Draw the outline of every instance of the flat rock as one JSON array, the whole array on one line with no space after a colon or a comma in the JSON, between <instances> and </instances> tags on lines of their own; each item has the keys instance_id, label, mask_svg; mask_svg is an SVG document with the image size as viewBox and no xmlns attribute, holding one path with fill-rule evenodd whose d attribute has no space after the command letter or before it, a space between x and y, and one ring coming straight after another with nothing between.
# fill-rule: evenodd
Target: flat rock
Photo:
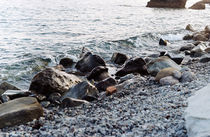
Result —
<instances>
[{"instance_id":1,"label":"flat rock","mask_svg":"<svg viewBox=\"0 0 210 137\"><path fill-rule=\"evenodd\" d=\"M71 74L66 74L68 73L52 68L46 68L46 69L42 71L35 75L31 82L29 90L33 91L39 94L44 94L42 95L48 96L52 93L56 92L61 93L63 93L67 91L74 85L82 81L76 76Z\"/></svg>"},{"instance_id":2,"label":"flat rock","mask_svg":"<svg viewBox=\"0 0 210 137\"><path fill-rule=\"evenodd\" d=\"M7 90L19 90L19 88L17 88L17 87L6 82L4 82L0 84L0 95L1 95Z\"/></svg>"},{"instance_id":3,"label":"flat rock","mask_svg":"<svg viewBox=\"0 0 210 137\"><path fill-rule=\"evenodd\" d=\"M181 70L181 67L176 63L168 57L166 56L161 56L163 57L159 57L159 58L154 60L147 64L147 69L150 74L154 76L156 76L159 71L165 68L167 68L171 67L177 69L177 70Z\"/></svg>"},{"instance_id":4,"label":"flat rock","mask_svg":"<svg viewBox=\"0 0 210 137\"><path fill-rule=\"evenodd\" d=\"M185 8L185 5L187 0L150 0L147 4L146 8L147 7L151 7L164 8Z\"/></svg>"},{"instance_id":5,"label":"flat rock","mask_svg":"<svg viewBox=\"0 0 210 137\"><path fill-rule=\"evenodd\" d=\"M74 107L78 106L82 104L88 104L89 102L84 100L76 99L67 97L67 98L64 99L61 104L61 107L65 108L66 107Z\"/></svg>"},{"instance_id":6,"label":"flat rock","mask_svg":"<svg viewBox=\"0 0 210 137\"><path fill-rule=\"evenodd\" d=\"M31 95L32 95L31 91L25 90L9 90L5 91L2 95L2 96L6 95L4 96L8 96L11 100L22 97L27 97Z\"/></svg>"},{"instance_id":7,"label":"flat rock","mask_svg":"<svg viewBox=\"0 0 210 137\"><path fill-rule=\"evenodd\" d=\"M187 132L189 137L205 137L210 136L210 115L210 84L207 85L207 86L197 91L193 97L192 95L189 99L188 97L188 106L185 112L185 116L186 126Z\"/></svg>"},{"instance_id":8,"label":"flat rock","mask_svg":"<svg viewBox=\"0 0 210 137\"><path fill-rule=\"evenodd\" d=\"M210 55L208 54L203 56L202 56L200 60L201 63L205 63L210 61Z\"/></svg>"},{"instance_id":9,"label":"flat rock","mask_svg":"<svg viewBox=\"0 0 210 137\"><path fill-rule=\"evenodd\" d=\"M25 97L21 98L15 99L6 103L0 105L0 128L8 127L9 126L13 126L21 124L24 124L28 122L34 120L32 119L37 119L43 115L43 110L41 106L36 99L37 98L29 97Z\"/></svg>"}]
</instances>

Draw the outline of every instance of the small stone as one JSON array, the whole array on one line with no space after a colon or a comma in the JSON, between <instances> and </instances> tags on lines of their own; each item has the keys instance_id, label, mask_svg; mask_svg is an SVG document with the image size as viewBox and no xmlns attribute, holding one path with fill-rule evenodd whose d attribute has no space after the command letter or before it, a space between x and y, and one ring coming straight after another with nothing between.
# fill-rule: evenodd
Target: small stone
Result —
<instances>
[{"instance_id":1,"label":"small stone","mask_svg":"<svg viewBox=\"0 0 210 137\"><path fill-rule=\"evenodd\" d=\"M195 74L193 72L189 71L185 71L182 73L181 82L190 82L196 79Z\"/></svg>"},{"instance_id":2,"label":"small stone","mask_svg":"<svg viewBox=\"0 0 210 137\"><path fill-rule=\"evenodd\" d=\"M117 88L114 86L110 86L108 87L107 87L106 91L106 95L111 95L116 92L117 92Z\"/></svg>"},{"instance_id":3,"label":"small stone","mask_svg":"<svg viewBox=\"0 0 210 137\"><path fill-rule=\"evenodd\" d=\"M188 24L185 29L193 32L195 31L191 25L192 24Z\"/></svg>"},{"instance_id":4,"label":"small stone","mask_svg":"<svg viewBox=\"0 0 210 137\"><path fill-rule=\"evenodd\" d=\"M202 58L200 60L201 63L205 63L210 61L210 55L206 55L202 56Z\"/></svg>"},{"instance_id":5,"label":"small stone","mask_svg":"<svg viewBox=\"0 0 210 137\"><path fill-rule=\"evenodd\" d=\"M179 80L178 80L172 76L166 76L168 77L161 78L159 82L160 82L161 85L173 85L179 83Z\"/></svg>"},{"instance_id":6,"label":"small stone","mask_svg":"<svg viewBox=\"0 0 210 137\"><path fill-rule=\"evenodd\" d=\"M167 43L169 43L165 40L163 40L162 37L159 41L159 45L162 45L167 46Z\"/></svg>"},{"instance_id":7,"label":"small stone","mask_svg":"<svg viewBox=\"0 0 210 137\"><path fill-rule=\"evenodd\" d=\"M183 39L184 40L192 40L193 36L189 34L188 34L184 36Z\"/></svg>"},{"instance_id":8,"label":"small stone","mask_svg":"<svg viewBox=\"0 0 210 137\"><path fill-rule=\"evenodd\" d=\"M42 107L46 108L50 105L50 101L41 101L40 103Z\"/></svg>"},{"instance_id":9,"label":"small stone","mask_svg":"<svg viewBox=\"0 0 210 137\"><path fill-rule=\"evenodd\" d=\"M8 102L9 100L10 102L10 98L6 95L2 95L0 98L0 100L4 103Z\"/></svg>"},{"instance_id":10,"label":"small stone","mask_svg":"<svg viewBox=\"0 0 210 137\"><path fill-rule=\"evenodd\" d=\"M180 48L180 51L184 51L193 49L195 46L196 45L190 43L188 44L187 45Z\"/></svg>"},{"instance_id":11,"label":"small stone","mask_svg":"<svg viewBox=\"0 0 210 137\"><path fill-rule=\"evenodd\" d=\"M111 77L109 78L108 78L95 84L96 88L100 91L104 91L108 88L107 87L116 85L117 84L116 80Z\"/></svg>"},{"instance_id":12,"label":"small stone","mask_svg":"<svg viewBox=\"0 0 210 137\"><path fill-rule=\"evenodd\" d=\"M62 58L59 63L61 65L63 65L63 67L68 68L72 66L74 62L73 61L72 59L68 58Z\"/></svg>"}]
</instances>

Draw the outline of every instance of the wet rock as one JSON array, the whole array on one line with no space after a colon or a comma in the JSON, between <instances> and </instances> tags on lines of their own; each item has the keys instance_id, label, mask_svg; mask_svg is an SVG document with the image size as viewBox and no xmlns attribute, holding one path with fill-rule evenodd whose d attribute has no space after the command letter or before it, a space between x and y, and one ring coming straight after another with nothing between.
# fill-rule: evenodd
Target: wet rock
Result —
<instances>
[{"instance_id":1,"label":"wet rock","mask_svg":"<svg viewBox=\"0 0 210 137\"><path fill-rule=\"evenodd\" d=\"M181 70L181 67L168 57L166 56L161 56L163 57L159 57L159 58L154 60L147 64L147 69L149 73L153 76L156 76L159 71L165 68L167 68L171 67L177 69L177 70Z\"/></svg>"},{"instance_id":2,"label":"wet rock","mask_svg":"<svg viewBox=\"0 0 210 137\"><path fill-rule=\"evenodd\" d=\"M185 8L185 5L187 0L172 0L174 1L170 0L150 0L147 4L146 8L147 7L151 7L164 8Z\"/></svg>"},{"instance_id":3,"label":"wet rock","mask_svg":"<svg viewBox=\"0 0 210 137\"><path fill-rule=\"evenodd\" d=\"M207 86L197 91L196 91L195 95L194 95L189 98L188 99L188 106L185 112L185 116L186 126L187 132L189 137L208 137L210 134L210 122L209 124L210 118L209 116L210 112L209 106L210 104L210 94L209 90L210 88L210 84L207 85Z\"/></svg>"},{"instance_id":4,"label":"wet rock","mask_svg":"<svg viewBox=\"0 0 210 137\"><path fill-rule=\"evenodd\" d=\"M107 87L116 85L117 84L116 80L110 77L106 79L95 84L96 88L100 91L106 91Z\"/></svg>"},{"instance_id":5,"label":"wet rock","mask_svg":"<svg viewBox=\"0 0 210 137\"><path fill-rule=\"evenodd\" d=\"M128 75L121 77L120 78L119 83L123 83L123 82L133 78L135 75L131 74L128 74Z\"/></svg>"},{"instance_id":6,"label":"wet rock","mask_svg":"<svg viewBox=\"0 0 210 137\"><path fill-rule=\"evenodd\" d=\"M0 95L1 95L7 90L19 90L19 88L17 88L17 87L6 82L4 82L0 84Z\"/></svg>"},{"instance_id":7,"label":"wet rock","mask_svg":"<svg viewBox=\"0 0 210 137\"><path fill-rule=\"evenodd\" d=\"M77 99L66 97L68 98L63 99L62 104L61 102L61 107L65 108L66 107L74 107L78 106L82 104L86 104L90 103L84 100Z\"/></svg>"},{"instance_id":8,"label":"wet rock","mask_svg":"<svg viewBox=\"0 0 210 137\"><path fill-rule=\"evenodd\" d=\"M113 62L116 64L121 65L122 65L130 58L126 55L121 53L113 53L111 60Z\"/></svg>"},{"instance_id":9,"label":"wet rock","mask_svg":"<svg viewBox=\"0 0 210 137\"><path fill-rule=\"evenodd\" d=\"M83 57L82 59L77 62L75 68L82 72L86 74L92 71L95 67L102 66L106 66L104 61L101 57L97 55L93 55L91 52L87 52Z\"/></svg>"},{"instance_id":10,"label":"wet rock","mask_svg":"<svg viewBox=\"0 0 210 137\"><path fill-rule=\"evenodd\" d=\"M210 26L206 26L204 30L205 32L206 33L210 33Z\"/></svg>"},{"instance_id":11,"label":"wet rock","mask_svg":"<svg viewBox=\"0 0 210 137\"><path fill-rule=\"evenodd\" d=\"M73 61L72 59L68 58L62 58L59 63L61 66L62 64L64 68L68 68L72 66L74 62Z\"/></svg>"},{"instance_id":12,"label":"wet rock","mask_svg":"<svg viewBox=\"0 0 210 137\"><path fill-rule=\"evenodd\" d=\"M155 78L156 81L158 81L163 78L168 76L172 76L177 79L180 79L182 75L181 76L181 71L180 73L177 69L173 68L169 67L171 68L167 68L163 69L159 72L157 74Z\"/></svg>"},{"instance_id":13,"label":"wet rock","mask_svg":"<svg viewBox=\"0 0 210 137\"><path fill-rule=\"evenodd\" d=\"M113 93L117 92L117 88L114 86L109 86L108 88L107 86L106 93L107 96L114 94Z\"/></svg>"},{"instance_id":14,"label":"wet rock","mask_svg":"<svg viewBox=\"0 0 210 137\"><path fill-rule=\"evenodd\" d=\"M196 45L190 43L185 46L181 47L179 51L184 51L189 50L189 51L193 49L195 46Z\"/></svg>"},{"instance_id":15,"label":"wet rock","mask_svg":"<svg viewBox=\"0 0 210 137\"><path fill-rule=\"evenodd\" d=\"M67 91L68 91L69 88L78 83L82 81L76 76L71 74L68 74L62 71L57 70L57 69L52 68L48 68L40 72L37 75L36 74L32 80L29 90L33 91L39 94L42 94L48 97L51 93L57 92L62 94L63 93Z\"/></svg>"},{"instance_id":16,"label":"wet rock","mask_svg":"<svg viewBox=\"0 0 210 137\"><path fill-rule=\"evenodd\" d=\"M193 38L193 36L189 34L188 34L184 36L183 39L184 40L192 40Z\"/></svg>"},{"instance_id":17,"label":"wet rock","mask_svg":"<svg viewBox=\"0 0 210 137\"><path fill-rule=\"evenodd\" d=\"M192 24L188 24L185 29L193 32L195 31L191 25Z\"/></svg>"},{"instance_id":18,"label":"wet rock","mask_svg":"<svg viewBox=\"0 0 210 137\"><path fill-rule=\"evenodd\" d=\"M147 69L146 67L146 63L144 59L140 58L134 58L136 59L132 59L127 62L124 67L115 74L116 76L121 77L131 73L138 73L142 75L148 75Z\"/></svg>"},{"instance_id":19,"label":"wet rock","mask_svg":"<svg viewBox=\"0 0 210 137\"><path fill-rule=\"evenodd\" d=\"M87 53L91 51L87 48L83 47L79 56L79 58L81 58Z\"/></svg>"},{"instance_id":20,"label":"wet rock","mask_svg":"<svg viewBox=\"0 0 210 137\"><path fill-rule=\"evenodd\" d=\"M198 10L205 9L205 4L198 2L194 4L190 7L188 8L190 9L194 9Z\"/></svg>"},{"instance_id":21,"label":"wet rock","mask_svg":"<svg viewBox=\"0 0 210 137\"><path fill-rule=\"evenodd\" d=\"M43 115L43 110L41 106L37 101L36 98L30 97L25 97L21 98L15 99L6 103L0 105L0 128L8 127L9 126L13 126L21 124L24 124L28 122L34 120L32 119L37 119Z\"/></svg>"},{"instance_id":22,"label":"wet rock","mask_svg":"<svg viewBox=\"0 0 210 137\"><path fill-rule=\"evenodd\" d=\"M194 73L190 71L186 71L182 72L181 80L179 81L184 82L190 82L196 79L196 77Z\"/></svg>"},{"instance_id":23,"label":"wet rock","mask_svg":"<svg viewBox=\"0 0 210 137\"><path fill-rule=\"evenodd\" d=\"M200 60L201 63L205 63L210 61L210 55L209 54L207 55L202 56L202 58Z\"/></svg>"},{"instance_id":24,"label":"wet rock","mask_svg":"<svg viewBox=\"0 0 210 137\"><path fill-rule=\"evenodd\" d=\"M46 108L49 107L50 103L50 101L41 101L40 103L42 107Z\"/></svg>"},{"instance_id":25,"label":"wet rock","mask_svg":"<svg viewBox=\"0 0 210 137\"><path fill-rule=\"evenodd\" d=\"M162 45L167 46L167 41L162 39L162 37L159 41L159 45Z\"/></svg>"},{"instance_id":26,"label":"wet rock","mask_svg":"<svg viewBox=\"0 0 210 137\"><path fill-rule=\"evenodd\" d=\"M168 77L161 78L159 82L161 85L173 85L179 83L179 80L178 80L172 76L166 76Z\"/></svg>"},{"instance_id":27,"label":"wet rock","mask_svg":"<svg viewBox=\"0 0 210 137\"><path fill-rule=\"evenodd\" d=\"M66 98L72 98L85 100L90 101L92 101L98 97L98 93L99 93L96 87L90 83L86 81L85 81L78 83L78 84L71 88L62 96L60 100L61 100L61 102Z\"/></svg>"},{"instance_id":28,"label":"wet rock","mask_svg":"<svg viewBox=\"0 0 210 137\"><path fill-rule=\"evenodd\" d=\"M60 93L54 93L50 94L50 96L48 98L49 101L55 104L60 104L61 93L60 95Z\"/></svg>"},{"instance_id":29,"label":"wet rock","mask_svg":"<svg viewBox=\"0 0 210 137\"><path fill-rule=\"evenodd\" d=\"M193 40L196 41L208 41L208 37L207 39L206 36L202 34L198 33L199 34L195 34L193 37Z\"/></svg>"},{"instance_id":30,"label":"wet rock","mask_svg":"<svg viewBox=\"0 0 210 137\"><path fill-rule=\"evenodd\" d=\"M10 101L10 98L6 95L2 95L1 94L0 99L3 103L9 102L7 101Z\"/></svg>"},{"instance_id":31,"label":"wet rock","mask_svg":"<svg viewBox=\"0 0 210 137\"><path fill-rule=\"evenodd\" d=\"M107 68L103 66L99 66L97 67L96 67L91 71L87 77L88 80L92 80L93 79L95 81L101 81L109 77L110 77L108 73L108 68Z\"/></svg>"},{"instance_id":32,"label":"wet rock","mask_svg":"<svg viewBox=\"0 0 210 137\"><path fill-rule=\"evenodd\" d=\"M11 100L22 97L27 97L31 95L32 95L31 91L25 90L9 90L5 91L2 95L4 95L8 96L10 100Z\"/></svg>"}]
</instances>

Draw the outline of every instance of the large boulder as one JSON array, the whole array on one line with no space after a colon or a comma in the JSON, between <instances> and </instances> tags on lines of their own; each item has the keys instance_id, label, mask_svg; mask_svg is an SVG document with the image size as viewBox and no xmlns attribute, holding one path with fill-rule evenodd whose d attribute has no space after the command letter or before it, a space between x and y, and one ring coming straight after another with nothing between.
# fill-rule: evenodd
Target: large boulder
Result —
<instances>
[{"instance_id":1,"label":"large boulder","mask_svg":"<svg viewBox=\"0 0 210 137\"><path fill-rule=\"evenodd\" d=\"M185 8L185 5L187 0L150 0L147 4L146 8L147 7L151 7L164 8Z\"/></svg>"},{"instance_id":2,"label":"large boulder","mask_svg":"<svg viewBox=\"0 0 210 137\"><path fill-rule=\"evenodd\" d=\"M194 9L198 10L205 9L205 4L203 3L198 2L194 4L190 7L188 8L190 9Z\"/></svg>"},{"instance_id":3,"label":"large boulder","mask_svg":"<svg viewBox=\"0 0 210 137\"><path fill-rule=\"evenodd\" d=\"M98 93L99 93L96 87L87 81L84 81L79 83L73 87L62 96L60 100L61 100L61 102L66 98L72 98L84 100L91 101L97 98L98 97Z\"/></svg>"},{"instance_id":4,"label":"large boulder","mask_svg":"<svg viewBox=\"0 0 210 137\"><path fill-rule=\"evenodd\" d=\"M93 55L91 52L87 52L82 58L83 59L81 59L77 62L75 68L76 66L76 70L77 69L85 74L89 73L90 72L96 67L101 66L105 66L105 62L101 57L97 55Z\"/></svg>"},{"instance_id":5,"label":"large boulder","mask_svg":"<svg viewBox=\"0 0 210 137\"><path fill-rule=\"evenodd\" d=\"M4 82L0 84L0 97L5 91L10 90L19 90L19 88L17 88L17 87L6 82Z\"/></svg>"},{"instance_id":6,"label":"large boulder","mask_svg":"<svg viewBox=\"0 0 210 137\"><path fill-rule=\"evenodd\" d=\"M142 75L146 75L148 74L146 66L146 63L144 59L140 58L136 58L129 60L122 69L118 71L115 75L119 77L121 77L131 73L138 73Z\"/></svg>"},{"instance_id":7,"label":"large boulder","mask_svg":"<svg viewBox=\"0 0 210 137\"><path fill-rule=\"evenodd\" d=\"M185 116L186 126L187 132L189 137L205 137L210 136L210 115L210 89L210 84L207 85L207 86L197 91L194 95L189 98L188 99L188 106L185 112Z\"/></svg>"},{"instance_id":8,"label":"large boulder","mask_svg":"<svg viewBox=\"0 0 210 137\"><path fill-rule=\"evenodd\" d=\"M37 119L43 115L43 110L41 106L36 99L37 98L29 97L22 97L24 98L19 98L8 102L3 104L0 104L0 128L3 128L9 126L13 126L21 124L24 124L28 122L34 120L32 119Z\"/></svg>"},{"instance_id":9,"label":"large boulder","mask_svg":"<svg viewBox=\"0 0 210 137\"><path fill-rule=\"evenodd\" d=\"M57 92L62 94L63 93L67 91L74 85L82 81L76 76L71 74L68 74L62 71L52 68L46 68L46 69L40 72L36 75L34 77L31 82L29 90L36 92L34 93L42 94L46 96L48 96L52 93Z\"/></svg>"},{"instance_id":10,"label":"large boulder","mask_svg":"<svg viewBox=\"0 0 210 137\"><path fill-rule=\"evenodd\" d=\"M165 68L167 68L171 67L177 69L178 71L181 70L181 67L176 63L168 57L167 56L163 56L161 57L160 57L154 60L147 64L147 69L149 73L153 76L156 76L159 71Z\"/></svg>"}]
</instances>

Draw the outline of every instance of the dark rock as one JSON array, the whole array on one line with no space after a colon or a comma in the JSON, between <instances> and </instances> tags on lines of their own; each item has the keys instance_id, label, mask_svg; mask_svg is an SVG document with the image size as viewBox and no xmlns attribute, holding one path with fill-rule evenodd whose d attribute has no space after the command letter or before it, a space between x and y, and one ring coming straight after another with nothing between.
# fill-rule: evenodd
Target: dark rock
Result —
<instances>
[{"instance_id":1,"label":"dark rock","mask_svg":"<svg viewBox=\"0 0 210 137\"><path fill-rule=\"evenodd\" d=\"M195 46L196 45L189 43L191 44L187 44L187 45L180 48L180 51L192 50Z\"/></svg>"},{"instance_id":2,"label":"dark rock","mask_svg":"<svg viewBox=\"0 0 210 137\"><path fill-rule=\"evenodd\" d=\"M74 85L82 81L76 76L71 74L68 74L62 71L57 70L57 69L52 68L48 68L40 72L36 75L34 77L32 80L29 90L33 91L38 94L42 94L48 97L51 93L57 92L62 94L63 93L65 92Z\"/></svg>"},{"instance_id":3,"label":"dark rock","mask_svg":"<svg viewBox=\"0 0 210 137\"><path fill-rule=\"evenodd\" d=\"M160 58L163 54L163 56L167 56L179 65L181 64L184 59L184 56L183 56L179 54L174 54L165 52L165 54L162 53L164 52L160 53Z\"/></svg>"},{"instance_id":4,"label":"dark rock","mask_svg":"<svg viewBox=\"0 0 210 137\"><path fill-rule=\"evenodd\" d=\"M78 83L78 84L71 88L62 96L60 100L61 100L61 102L66 98L72 98L85 100L89 101L93 101L92 100L97 98L98 97L98 93L99 93L96 87L90 83L86 81L85 81Z\"/></svg>"},{"instance_id":5,"label":"dark rock","mask_svg":"<svg viewBox=\"0 0 210 137\"><path fill-rule=\"evenodd\" d=\"M60 93L54 93L50 94L50 96L48 98L49 101L55 104L60 104L61 93L60 95Z\"/></svg>"},{"instance_id":6,"label":"dark rock","mask_svg":"<svg viewBox=\"0 0 210 137\"><path fill-rule=\"evenodd\" d=\"M184 36L183 39L184 40L192 40L193 38L193 36L189 34L188 34Z\"/></svg>"},{"instance_id":7,"label":"dark rock","mask_svg":"<svg viewBox=\"0 0 210 137\"><path fill-rule=\"evenodd\" d=\"M202 43L201 41L196 41L192 43L195 45L196 46Z\"/></svg>"},{"instance_id":8,"label":"dark rock","mask_svg":"<svg viewBox=\"0 0 210 137\"><path fill-rule=\"evenodd\" d=\"M10 100L11 100L22 97L27 97L31 95L32 95L31 91L25 90L9 90L5 91L2 95L4 95L8 96Z\"/></svg>"},{"instance_id":9,"label":"dark rock","mask_svg":"<svg viewBox=\"0 0 210 137\"><path fill-rule=\"evenodd\" d=\"M13 126L21 124L24 124L28 122L34 120L32 119L37 119L43 115L43 110L41 106L37 101L36 98L30 97L22 97L24 98L20 98L12 100L6 103L0 105L0 128L8 127L9 126Z\"/></svg>"},{"instance_id":10,"label":"dark rock","mask_svg":"<svg viewBox=\"0 0 210 137\"><path fill-rule=\"evenodd\" d=\"M164 8L185 8L185 5L187 0L150 0L147 4L146 8L147 7L151 7Z\"/></svg>"},{"instance_id":11,"label":"dark rock","mask_svg":"<svg viewBox=\"0 0 210 137\"><path fill-rule=\"evenodd\" d=\"M202 58L200 60L201 63L205 63L210 61L210 55L206 55L202 56Z\"/></svg>"},{"instance_id":12,"label":"dark rock","mask_svg":"<svg viewBox=\"0 0 210 137\"><path fill-rule=\"evenodd\" d=\"M208 41L208 37L207 39L206 36L202 34L198 33L199 34L195 34L193 37L193 40L196 41Z\"/></svg>"},{"instance_id":13,"label":"dark rock","mask_svg":"<svg viewBox=\"0 0 210 137\"><path fill-rule=\"evenodd\" d=\"M83 47L79 56L80 58L84 58L83 57L87 52L89 52L91 51L87 48Z\"/></svg>"},{"instance_id":14,"label":"dark rock","mask_svg":"<svg viewBox=\"0 0 210 137\"><path fill-rule=\"evenodd\" d=\"M77 62L75 67L80 71L86 74L92 71L95 67L100 66L106 66L104 61L101 57L97 55L93 55L91 52L87 52L83 57L82 59Z\"/></svg>"},{"instance_id":15,"label":"dark rock","mask_svg":"<svg viewBox=\"0 0 210 137\"><path fill-rule=\"evenodd\" d=\"M134 58L136 59L132 59L127 62L124 67L115 74L116 76L121 77L131 73L138 73L142 75L148 75L147 69L146 67L146 63L144 59L140 58Z\"/></svg>"},{"instance_id":16,"label":"dark rock","mask_svg":"<svg viewBox=\"0 0 210 137\"><path fill-rule=\"evenodd\" d=\"M204 43L202 43L198 45L191 50L191 56L194 57L199 57L205 54L205 51L207 47Z\"/></svg>"},{"instance_id":17,"label":"dark rock","mask_svg":"<svg viewBox=\"0 0 210 137\"><path fill-rule=\"evenodd\" d=\"M168 57L166 56L161 56L163 57L159 57L159 58L152 61L148 64L147 65L147 69L149 73L153 76L156 76L159 71L165 68L171 67L177 69L177 70L181 70L181 67L176 63Z\"/></svg>"},{"instance_id":18,"label":"dark rock","mask_svg":"<svg viewBox=\"0 0 210 137\"><path fill-rule=\"evenodd\" d=\"M117 84L116 80L110 77L106 79L97 83L96 85L95 83L96 88L100 91L106 91L107 87L116 85Z\"/></svg>"},{"instance_id":19,"label":"dark rock","mask_svg":"<svg viewBox=\"0 0 210 137\"><path fill-rule=\"evenodd\" d=\"M0 95L0 100L4 103L10 101L10 98L6 95L2 95L1 97Z\"/></svg>"},{"instance_id":20,"label":"dark rock","mask_svg":"<svg viewBox=\"0 0 210 137\"><path fill-rule=\"evenodd\" d=\"M167 41L162 39L162 37L159 41L159 45L162 45L167 46Z\"/></svg>"},{"instance_id":21,"label":"dark rock","mask_svg":"<svg viewBox=\"0 0 210 137\"><path fill-rule=\"evenodd\" d=\"M96 67L91 71L87 77L88 80L92 80L93 79L95 81L101 81L109 77L110 77L108 73L108 68L107 68L103 66L99 66L97 67Z\"/></svg>"},{"instance_id":22,"label":"dark rock","mask_svg":"<svg viewBox=\"0 0 210 137\"><path fill-rule=\"evenodd\" d=\"M5 91L10 90L18 90L20 89L6 82L4 82L0 84L0 97Z\"/></svg>"},{"instance_id":23,"label":"dark rock","mask_svg":"<svg viewBox=\"0 0 210 137\"><path fill-rule=\"evenodd\" d=\"M50 103L50 101L41 101L40 103L42 107L46 108L49 107Z\"/></svg>"},{"instance_id":24,"label":"dark rock","mask_svg":"<svg viewBox=\"0 0 210 137\"><path fill-rule=\"evenodd\" d=\"M86 104L90 103L84 100L77 99L66 97L68 98L63 99L62 104L61 102L61 107L65 108L66 107L74 107L78 106L82 104Z\"/></svg>"},{"instance_id":25,"label":"dark rock","mask_svg":"<svg viewBox=\"0 0 210 137\"><path fill-rule=\"evenodd\" d=\"M205 4L198 2L194 4L190 7L188 8L191 9L198 9L196 10L200 9L198 10L205 9Z\"/></svg>"},{"instance_id":26,"label":"dark rock","mask_svg":"<svg viewBox=\"0 0 210 137\"><path fill-rule=\"evenodd\" d=\"M210 26L208 26L210 25L206 26L204 30L205 30L205 33L210 33Z\"/></svg>"},{"instance_id":27,"label":"dark rock","mask_svg":"<svg viewBox=\"0 0 210 137\"><path fill-rule=\"evenodd\" d=\"M115 63L116 64L122 65L130 58L126 55L121 53L114 53L112 56L111 61Z\"/></svg>"},{"instance_id":28,"label":"dark rock","mask_svg":"<svg viewBox=\"0 0 210 137\"><path fill-rule=\"evenodd\" d=\"M188 50L186 50L185 53L185 55L191 55L191 52Z\"/></svg>"},{"instance_id":29,"label":"dark rock","mask_svg":"<svg viewBox=\"0 0 210 137\"><path fill-rule=\"evenodd\" d=\"M191 25L192 24L188 24L185 29L193 32L195 31Z\"/></svg>"},{"instance_id":30,"label":"dark rock","mask_svg":"<svg viewBox=\"0 0 210 137\"><path fill-rule=\"evenodd\" d=\"M72 59L68 58L62 58L59 63L59 64L64 66L64 68L68 68L72 66L74 62L73 61Z\"/></svg>"}]
</instances>

